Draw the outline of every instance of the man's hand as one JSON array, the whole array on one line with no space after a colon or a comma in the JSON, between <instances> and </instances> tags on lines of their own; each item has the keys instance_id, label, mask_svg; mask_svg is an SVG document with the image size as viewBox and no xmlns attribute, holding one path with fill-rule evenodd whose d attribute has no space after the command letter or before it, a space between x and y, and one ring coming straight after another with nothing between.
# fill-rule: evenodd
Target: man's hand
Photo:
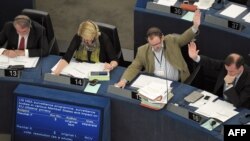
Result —
<instances>
[{"instance_id":1,"label":"man's hand","mask_svg":"<svg viewBox=\"0 0 250 141\"><path fill-rule=\"evenodd\" d=\"M189 57L193 59L194 61L197 60L198 55L199 51L200 50L197 50L196 44L194 42L190 42L188 45L188 49Z\"/></svg>"},{"instance_id":2,"label":"man's hand","mask_svg":"<svg viewBox=\"0 0 250 141\"><path fill-rule=\"evenodd\" d=\"M109 63L105 63L104 66L104 70L109 71L113 70L114 67Z\"/></svg>"},{"instance_id":3,"label":"man's hand","mask_svg":"<svg viewBox=\"0 0 250 141\"><path fill-rule=\"evenodd\" d=\"M2 54L8 57L13 58L18 56L14 50L5 50Z\"/></svg>"},{"instance_id":4,"label":"man's hand","mask_svg":"<svg viewBox=\"0 0 250 141\"><path fill-rule=\"evenodd\" d=\"M127 81L124 79L121 80L117 83L115 85L116 87L123 88L126 86Z\"/></svg>"},{"instance_id":5,"label":"man's hand","mask_svg":"<svg viewBox=\"0 0 250 141\"><path fill-rule=\"evenodd\" d=\"M25 51L23 50L15 50L15 52L17 55L18 56L25 56Z\"/></svg>"},{"instance_id":6,"label":"man's hand","mask_svg":"<svg viewBox=\"0 0 250 141\"><path fill-rule=\"evenodd\" d=\"M193 26L197 31L199 29L201 18L201 13L199 9L197 9L194 14L193 21Z\"/></svg>"},{"instance_id":7,"label":"man's hand","mask_svg":"<svg viewBox=\"0 0 250 141\"><path fill-rule=\"evenodd\" d=\"M236 77L236 75L234 76L230 76L228 73L224 78L225 83L228 84L233 84L234 81Z\"/></svg>"}]
</instances>

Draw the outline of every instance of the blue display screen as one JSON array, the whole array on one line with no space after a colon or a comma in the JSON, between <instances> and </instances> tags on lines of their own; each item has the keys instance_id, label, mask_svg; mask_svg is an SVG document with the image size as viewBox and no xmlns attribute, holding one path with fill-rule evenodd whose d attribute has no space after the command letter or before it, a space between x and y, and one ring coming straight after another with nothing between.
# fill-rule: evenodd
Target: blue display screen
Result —
<instances>
[{"instance_id":1,"label":"blue display screen","mask_svg":"<svg viewBox=\"0 0 250 141\"><path fill-rule=\"evenodd\" d=\"M62 141L99 141L101 137L100 137L102 117L102 110L94 107L89 107L82 105L72 104L55 101L51 101L43 99L30 98L30 97L17 96L16 102L15 131L14 135L15 141Z\"/></svg>"}]
</instances>

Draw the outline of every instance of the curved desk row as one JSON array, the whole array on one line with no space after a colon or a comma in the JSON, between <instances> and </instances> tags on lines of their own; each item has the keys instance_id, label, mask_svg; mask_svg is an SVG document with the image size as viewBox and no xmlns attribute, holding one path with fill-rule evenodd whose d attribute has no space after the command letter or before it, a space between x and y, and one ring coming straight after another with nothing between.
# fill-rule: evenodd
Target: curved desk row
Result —
<instances>
[{"instance_id":1,"label":"curved desk row","mask_svg":"<svg viewBox=\"0 0 250 141\"><path fill-rule=\"evenodd\" d=\"M178 140L205 140L209 141L216 140L222 140L223 138L220 131L209 131L202 127L196 122L190 120L179 115L169 111L165 108L159 111L151 110L140 106L140 101L134 99L126 98L117 94L112 94L107 92L108 86L113 84L119 80L125 68L119 67L111 72L111 81L101 82L101 86L97 94L97 95L110 98L111 100L111 140L116 141L116 140L123 141L139 141L141 140L146 141L159 140L157 141L173 140L177 141ZM41 60L36 68L31 70L27 69L23 70L22 76L20 79L4 78L0 78L0 85L4 86L0 90L0 133L4 133L11 134L11 127L13 104L13 92L19 83L51 88L52 89L58 89L66 91L72 91L81 93L88 96L90 93L83 92L82 86L75 86L63 84L47 82L43 78L45 74L50 72L50 68L55 65L60 58L60 56L50 56L42 59ZM176 82L175 81L173 90L174 98L169 102L172 103L183 100L183 98L197 88ZM238 115L227 123L233 123L238 124L237 120L239 115ZM241 113L244 114L245 110Z\"/></svg>"}]
</instances>

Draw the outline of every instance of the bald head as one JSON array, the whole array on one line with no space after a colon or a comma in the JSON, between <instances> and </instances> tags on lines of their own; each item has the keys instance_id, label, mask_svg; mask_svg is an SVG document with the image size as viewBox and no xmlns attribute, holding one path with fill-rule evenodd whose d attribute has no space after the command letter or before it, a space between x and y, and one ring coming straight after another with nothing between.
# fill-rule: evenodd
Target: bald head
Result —
<instances>
[{"instance_id":1,"label":"bald head","mask_svg":"<svg viewBox=\"0 0 250 141\"><path fill-rule=\"evenodd\" d=\"M17 34L19 34L21 36L25 36L29 33L31 26L31 21L29 17L25 15L19 15L16 17L15 18L13 23L15 28L17 32Z\"/></svg>"},{"instance_id":2,"label":"bald head","mask_svg":"<svg viewBox=\"0 0 250 141\"><path fill-rule=\"evenodd\" d=\"M225 67L227 71L230 76L234 76L239 74L243 72L244 68L244 60L242 56L238 54L234 53L233 53L229 55L228 55L226 59L225 60Z\"/></svg>"},{"instance_id":3,"label":"bald head","mask_svg":"<svg viewBox=\"0 0 250 141\"><path fill-rule=\"evenodd\" d=\"M236 53L231 53L233 54L228 55L226 59L225 60L225 65L227 66L231 66L229 65L235 64L238 69L239 67L244 65L244 60L242 56Z\"/></svg>"}]
</instances>

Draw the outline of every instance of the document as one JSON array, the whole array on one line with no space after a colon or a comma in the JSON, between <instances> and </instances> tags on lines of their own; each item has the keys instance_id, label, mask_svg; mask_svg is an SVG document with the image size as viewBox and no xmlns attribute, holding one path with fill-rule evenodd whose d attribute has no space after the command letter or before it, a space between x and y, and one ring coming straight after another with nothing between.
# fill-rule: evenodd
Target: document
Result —
<instances>
[{"instance_id":1,"label":"document","mask_svg":"<svg viewBox=\"0 0 250 141\"><path fill-rule=\"evenodd\" d=\"M71 76L79 78L89 78L91 70L92 71L103 71L104 69L104 63L94 63L96 64L83 62L78 62L73 59L72 59L70 63L64 68L60 74L64 75ZM50 70L54 71L57 67L58 63Z\"/></svg>"},{"instance_id":2,"label":"document","mask_svg":"<svg viewBox=\"0 0 250 141\"><path fill-rule=\"evenodd\" d=\"M195 12L189 12L191 11L187 12L184 16L183 15L181 19L183 19L189 21L193 21L194 13Z\"/></svg>"},{"instance_id":3,"label":"document","mask_svg":"<svg viewBox=\"0 0 250 141\"><path fill-rule=\"evenodd\" d=\"M153 76L143 75L143 74L139 76L131 85L133 87L137 88L141 88L147 85L151 82L161 83L167 85L168 85L169 88L170 86L172 82L172 81L167 80L169 81L165 80L167 79L158 78Z\"/></svg>"},{"instance_id":4,"label":"document","mask_svg":"<svg viewBox=\"0 0 250 141\"><path fill-rule=\"evenodd\" d=\"M155 3L167 6L171 6L176 5L174 4L178 1L176 0L159 0Z\"/></svg>"},{"instance_id":5,"label":"document","mask_svg":"<svg viewBox=\"0 0 250 141\"><path fill-rule=\"evenodd\" d=\"M219 99L214 102L209 102L205 104L205 105L197 109L195 112L205 116L218 119L223 122L224 122L234 116L238 114L238 112L234 110L236 109L232 104L225 101L219 100Z\"/></svg>"},{"instance_id":6,"label":"document","mask_svg":"<svg viewBox=\"0 0 250 141\"><path fill-rule=\"evenodd\" d=\"M102 84L97 84L94 86L92 86L88 83L85 89L84 88L84 92L87 92L96 94L98 91L101 85Z\"/></svg>"},{"instance_id":7,"label":"document","mask_svg":"<svg viewBox=\"0 0 250 141\"><path fill-rule=\"evenodd\" d=\"M200 99L197 101L193 103L190 103L189 106L192 106L198 108L203 106L207 103L211 102L218 98L219 97L215 95L206 91L202 91L201 94L205 95Z\"/></svg>"},{"instance_id":8,"label":"document","mask_svg":"<svg viewBox=\"0 0 250 141\"><path fill-rule=\"evenodd\" d=\"M1 55L0 56L0 69L4 69L8 68L9 64L9 58L7 56Z\"/></svg>"},{"instance_id":9,"label":"document","mask_svg":"<svg viewBox=\"0 0 250 141\"><path fill-rule=\"evenodd\" d=\"M200 9L208 10L212 5L213 4L215 0L199 0L199 1L194 3L194 5L195 5Z\"/></svg>"},{"instance_id":10,"label":"document","mask_svg":"<svg viewBox=\"0 0 250 141\"><path fill-rule=\"evenodd\" d=\"M243 6L232 4L220 13L221 15L226 16L231 18L235 18L245 11L246 10L248 9L246 7L242 5Z\"/></svg>"},{"instance_id":11,"label":"document","mask_svg":"<svg viewBox=\"0 0 250 141\"><path fill-rule=\"evenodd\" d=\"M151 100L155 100L159 98L160 97L159 101L161 98L162 100L162 96L165 96L167 91L167 88L165 84L154 82L152 82L147 85L143 87L138 90L139 94Z\"/></svg>"},{"instance_id":12,"label":"document","mask_svg":"<svg viewBox=\"0 0 250 141\"><path fill-rule=\"evenodd\" d=\"M211 131L221 124L221 122L219 122L211 118L212 119L210 119L201 125L203 127L209 130L210 131Z\"/></svg>"},{"instance_id":13,"label":"document","mask_svg":"<svg viewBox=\"0 0 250 141\"><path fill-rule=\"evenodd\" d=\"M24 65L24 68L32 68L36 67L37 63L38 63L39 57L30 57L22 56L18 56L14 58L10 58L3 55L0 55L0 68L5 69L9 67L7 66L14 65Z\"/></svg>"},{"instance_id":14,"label":"document","mask_svg":"<svg viewBox=\"0 0 250 141\"><path fill-rule=\"evenodd\" d=\"M246 22L250 23L250 11L249 13L245 15L242 19Z\"/></svg>"}]
</instances>

